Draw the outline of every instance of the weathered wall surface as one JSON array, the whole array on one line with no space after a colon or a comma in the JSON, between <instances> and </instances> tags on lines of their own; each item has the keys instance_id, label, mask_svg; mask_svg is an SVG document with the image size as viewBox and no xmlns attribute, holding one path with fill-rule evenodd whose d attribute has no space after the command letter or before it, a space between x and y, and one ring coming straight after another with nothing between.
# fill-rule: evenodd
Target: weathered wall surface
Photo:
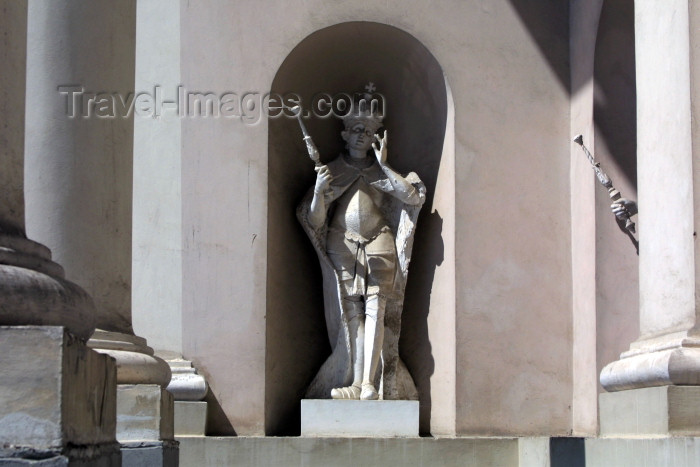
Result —
<instances>
[{"instance_id":1,"label":"weathered wall surface","mask_svg":"<svg viewBox=\"0 0 700 467\"><path fill-rule=\"evenodd\" d=\"M445 68L452 86L456 113L457 241L457 432L467 434L490 433L563 433L571 429L571 322L569 162L568 90L557 79L557 72L565 70L568 53L568 10L563 2L523 3L517 11L508 3L492 2L478 14L470 4L458 16L467 21L452 40L468 54L447 53ZM547 56L534 43L544 39ZM538 17L537 24L524 23L530 17ZM435 53L443 64L442 53Z\"/></svg>"},{"instance_id":2,"label":"weathered wall surface","mask_svg":"<svg viewBox=\"0 0 700 467\"><path fill-rule=\"evenodd\" d=\"M134 119L133 242L132 289L133 325L136 335L147 336L149 345L158 351L182 352L182 223L180 131L182 121L173 105L165 109L158 118L140 117ZM175 100L180 82L180 10L169 0L137 2L136 23L135 84L136 92L155 94L155 86L159 88L164 100Z\"/></svg>"},{"instance_id":3,"label":"weathered wall surface","mask_svg":"<svg viewBox=\"0 0 700 467\"><path fill-rule=\"evenodd\" d=\"M263 93L270 89L278 69L295 46L317 30L348 21L371 21L396 27L420 41L441 66L450 88L454 110L454 141L453 171L449 162L438 167L438 180L454 180L454 215L446 211L441 238L448 247L454 237L454 250L445 247L445 269L453 265L454 277L454 311L429 304L427 343L440 348L431 356L442 364L453 357L455 366L431 374L433 392L447 378L455 393L443 399L433 394L430 425L435 432L466 434L563 434L571 431L572 365L572 330L569 172L568 13L567 2L469 1L427 5L391 1L380 4L365 1L342 4L317 1L303 2L183 2L181 11L182 81L190 92ZM266 305L275 284L268 281L268 198L268 125L265 119L183 118L182 140L183 258L183 349L207 377L229 425L222 418L210 428L218 433L261 434L276 414L266 413L266 383L270 368L280 362L268 360ZM275 338L306 345L292 333L278 332ZM451 338L455 342L451 357L439 346ZM299 131L291 121L290 132Z\"/></svg>"}]
</instances>

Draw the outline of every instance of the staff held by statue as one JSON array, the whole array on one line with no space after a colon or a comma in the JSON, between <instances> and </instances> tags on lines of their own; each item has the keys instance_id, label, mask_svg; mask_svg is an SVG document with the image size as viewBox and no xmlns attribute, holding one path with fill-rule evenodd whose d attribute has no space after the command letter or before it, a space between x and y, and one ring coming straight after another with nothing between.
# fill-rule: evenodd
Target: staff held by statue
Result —
<instances>
[{"instance_id":1,"label":"staff held by statue","mask_svg":"<svg viewBox=\"0 0 700 467\"><path fill-rule=\"evenodd\" d=\"M295 106L290 109L296 116L303 134L303 139L306 144L308 153L312 161L314 161L316 167L320 167L322 165L320 161L320 155L316 146L315 145L302 120L302 110L300 106Z\"/></svg>"},{"instance_id":2,"label":"staff held by statue","mask_svg":"<svg viewBox=\"0 0 700 467\"><path fill-rule=\"evenodd\" d=\"M620 192L614 187L610 178L600 167L600 163L595 161L594 157L586 147L583 142L583 136L579 134L575 137L574 142L580 146L591 164L599 182L608 190L609 197L613 202L611 208L616 217L625 223L625 229L631 234L635 233L636 229L635 224L630 218L637 213L636 203L622 198Z\"/></svg>"}]
</instances>

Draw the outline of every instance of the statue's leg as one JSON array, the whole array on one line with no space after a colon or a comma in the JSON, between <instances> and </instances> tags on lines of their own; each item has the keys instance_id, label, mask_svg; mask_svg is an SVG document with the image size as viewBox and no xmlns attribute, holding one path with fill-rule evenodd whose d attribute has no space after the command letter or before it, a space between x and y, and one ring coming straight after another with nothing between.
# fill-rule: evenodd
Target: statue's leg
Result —
<instances>
[{"instance_id":1,"label":"statue's leg","mask_svg":"<svg viewBox=\"0 0 700 467\"><path fill-rule=\"evenodd\" d=\"M373 383L375 377L383 343L384 331L384 315L386 300L384 296L376 294L367 297L365 305L365 329L364 352L365 357L362 380L362 389L360 398L364 400L373 400L378 399L378 393Z\"/></svg>"},{"instance_id":2,"label":"statue's leg","mask_svg":"<svg viewBox=\"0 0 700 467\"><path fill-rule=\"evenodd\" d=\"M367 264L367 288L365 298L365 334L364 349L365 359L363 373L361 399L366 400L378 399L379 395L374 383L383 346L384 334L384 319L387 297L393 289L396 267L396 256L393 236L388 232L384 232L366 246Z\"/></svg>"},{"instance_id":3,"label":"statue's leg","mask_svg":"<svg viewBox=\"0 0 700 467\"><path fill-rule=\"evenodd\" d=\"M350 349L350 363L353 376L353 380L350 386L331 389L331 397L335 399L359 399L364 357L364 311L362 297L358 295L354 285L354 273L358 248L357 244L347 241L343 235L330 231L327 239L328 247L327 251L339 278L339 287L342 299L340 304L343 315L343 322L348 324L348 342Z\"/></svg>"},{"instance_id":4,"label":"statue's leg","mask_svg":"<svg viewBox=\"0 0 700 467\"><path fill-rule=\"evenodd\" d=\"M351 296L343 299L341 304L348 323L350 354L353 373L353 381L351 386L331 389L331 397L334 399L360 399L362 375L364 364L364 340L365 332L364 327L363 304L360 297L356 296Z\"/></svg>"}]
</instances>

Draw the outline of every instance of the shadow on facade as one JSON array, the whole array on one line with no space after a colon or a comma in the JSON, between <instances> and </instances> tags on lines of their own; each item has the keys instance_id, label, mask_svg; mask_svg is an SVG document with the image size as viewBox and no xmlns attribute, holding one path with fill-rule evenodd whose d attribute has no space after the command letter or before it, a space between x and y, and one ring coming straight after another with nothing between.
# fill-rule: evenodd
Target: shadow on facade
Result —
<instances>
[{"instance_id":1,"label":"shadow on facade","mask_svg":"<svg viewBox=\"0 0 700 467\"><path fill-rule=\"evenodd\" d=\"M572 94L578 89L571 89L571 83L569 62L561 58L569 56L569 3L555 0L509 0L512 6L527 29L533 41L549 64L552 71L557 77L562 87ZM552 41L552 24L559 24L558 39Z\"/></svg>"}]
</instances>

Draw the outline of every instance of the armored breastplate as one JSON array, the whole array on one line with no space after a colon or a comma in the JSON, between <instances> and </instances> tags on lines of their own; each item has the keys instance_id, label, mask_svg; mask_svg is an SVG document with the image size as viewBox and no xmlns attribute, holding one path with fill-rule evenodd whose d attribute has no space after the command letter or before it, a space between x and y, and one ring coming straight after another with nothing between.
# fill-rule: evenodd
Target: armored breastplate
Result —
<instances>
[{"instance_id":1,"label":"armored breastplate","mask_svg":"<svg viewBox=\"0 0 700 467\"><path fill-rule=\"evenodd\" d=\"M336 200L336 208L330 226L335 229L354 234L367 239L376 235L387 224L378 205L381 201L382 194L367 184L364 179L360 178Z\"/></svg>"}]
</instances>

